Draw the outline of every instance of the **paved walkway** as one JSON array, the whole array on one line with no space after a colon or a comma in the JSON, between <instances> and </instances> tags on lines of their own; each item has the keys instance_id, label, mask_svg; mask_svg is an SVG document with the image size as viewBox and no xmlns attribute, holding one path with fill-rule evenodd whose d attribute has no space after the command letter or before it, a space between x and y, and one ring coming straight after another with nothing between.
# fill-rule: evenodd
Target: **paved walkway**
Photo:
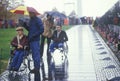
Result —
<instances>
[{"instance_id":1,"label":"paved walkway","mask_svg":"<svg viewBox=\"0 0 120 81\"><path fill-rule=\"evenodd\" d=\"M69 50L70 48L68 57L69 59L69 76L68 81L75 81L73 80L78 81L96 81L96 77L95 73L94 64L92 58L92 54L90 42L89 40L92 39L89 36L89 34L90 30L88 26L75 26L75 27L68 31L69 39L68 46L69 44Z\"/></svg>"},{"instance_id":2,"label":"paved walkway","mask_svg":"<svg viewBox=\"0 0 120 81\"><path fill-rule=\"evenodd\" d=\"M69 47L69 51L68 56L67 58L62 57L64 58L61 61L61 56L58 51L57 53L52 56L54 57L55 69L53 74L56 74L52 77L56 77L53 81L105 81L110 80L120 76L120 72L119 65L120 65L117 59L111 51L106 45L99 35L90 27L87 25L82 25L78 26L75 26L71 28L71 29L67 31L67 34L69 38L69 40L67 43ZM0 78L0 81L34 81L34 76L35 75L27 73L30 72L28 70L26 74L23 73L22 72L20 77L17 77L17 80L15 79L10 80L12 79L7 75L10 74L6 70ZM43 59L45 66L45 70L47 74L47 68L46 57L45 54ZM18 78L19 78L21 79L18 80ZM42 72L41 75L42 77ZM6 80L1 80L4 79ZM116 80L119 81L120 81L120 80ZM111 80L113 81L115 80Z\"/></svg>"}]
</instances>

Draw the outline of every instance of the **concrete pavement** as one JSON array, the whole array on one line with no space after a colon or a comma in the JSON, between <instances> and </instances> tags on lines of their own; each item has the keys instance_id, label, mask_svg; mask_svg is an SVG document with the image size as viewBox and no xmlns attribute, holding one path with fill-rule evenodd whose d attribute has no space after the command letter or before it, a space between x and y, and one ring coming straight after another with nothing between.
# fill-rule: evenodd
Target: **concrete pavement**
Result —
<instances>
[{"instance_id":1,"label":"concrete pavement","mask_svg":"<svg viewBox=\"0 0 120 81\"><path fill-rule=\"evenodd\" d=\"M58 53L60 52L57 52L53 55L54 59L52 62L54 63L54 70L52 74L53 74L54 80L50 80L53 81L105 81L115 79L117 76L118 78L116 79L119 79L120 73L119 65L120 65L119 61L117 59L112 52L101 38L96 31L89 26L87 25L77 25L79 26L75 26L68 30L67 33L69 40L67 43L69 48L69 52L66 59L64 56L61 60L61 54ZM12 80L11 79L8 71L6 70L0 77L0 81L33 81L35 76L34 74L29 74L29 71L21 73L19 77L17 77L17 80L12 78ZM44 54L44 58L43 59L45 67L45 73L47 73L48 72L46 58L46 54ZM40 70L40 74L39 78L44 79L42 77L42 73ZM120 81L120 80L118 80L116 81Z\"/></svg>"}]
</instances>

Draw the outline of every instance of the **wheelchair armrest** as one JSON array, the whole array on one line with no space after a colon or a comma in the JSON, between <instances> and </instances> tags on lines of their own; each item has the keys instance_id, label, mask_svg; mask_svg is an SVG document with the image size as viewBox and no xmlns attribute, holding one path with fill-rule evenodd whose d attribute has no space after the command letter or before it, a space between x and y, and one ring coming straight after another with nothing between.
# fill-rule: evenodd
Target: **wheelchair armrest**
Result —
<instances>
[{"instance_id":1,"label":"wheelchair armrest","mask_svg":"<svg viewBox=\"0 0 120 81\"><path fill-rule=\"evenodd\" d=\"M10 53L11 57L12 56L15 54L15 50L11 50Z\"/></svg>"},{"instance_id":2,"label":"wheelchair armrest","mask_svg":"<svg viewBox=\"0 0 120 81\"><path fill-rule=\"evenodd\" d=\"M29 46L24 46L24 50L29 50Z\"/></svg>"},{"instance_id":3,"label":"wheelchair armrest","mask_svg":"<svg viewBox=\"0 0 120 81\"><path fill-rule=\"evenodd\" d=\"M11 44L10 47L10 54L12 54L14 50L15 46L14 48Z\"/></svg>"}]
</instances>

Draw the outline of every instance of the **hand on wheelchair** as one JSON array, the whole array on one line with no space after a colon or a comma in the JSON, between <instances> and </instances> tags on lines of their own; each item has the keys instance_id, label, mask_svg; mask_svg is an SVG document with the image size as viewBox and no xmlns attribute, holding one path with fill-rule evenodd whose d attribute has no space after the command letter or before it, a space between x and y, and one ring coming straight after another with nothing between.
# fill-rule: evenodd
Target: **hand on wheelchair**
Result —
<instances>
[{"instance_id":1,"label":"hand on wheelchair","mask_svg":"<svg viewBox=\"0 0 120 81\"><path fill-rule=\"evenodd\" d=\"M29 46L24 46L24 50L28 50L26 51L30 50Z\"/></svg>"}]
</instances>

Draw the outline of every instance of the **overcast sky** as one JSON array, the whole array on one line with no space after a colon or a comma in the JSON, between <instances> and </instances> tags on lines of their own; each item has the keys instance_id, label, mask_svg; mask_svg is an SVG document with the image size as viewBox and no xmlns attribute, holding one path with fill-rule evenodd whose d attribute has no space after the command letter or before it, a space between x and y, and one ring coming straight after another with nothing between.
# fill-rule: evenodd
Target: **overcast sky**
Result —
<instances>
[{"instance_id":1,"label":"overcast sky","mask_svg":"<svg viewBox=\"0 0 120 81\"><path fill-rule=\"evenodd\" d=\"M82 4L81 2L82 6L82 10L84 10L82 12L83 16L101 16L102 15L115 4L118 0L82 0ZM25 5L34 7L35 8L41 13L43 13L45 11L49 11L56 7L60 12L64 11L64 4L65 0L30 0L25 0ZM71 10L71 8L68 9L66 13L69 14ZM67 1L76 1L74 0L66 0Z\"/></svg>"},{"instance_id":2,"label":"overcast sky","mask_svg":"<svg viewBox=\"0 0 120 81\"><path fill-rule=\"evenodd\" d=\"M83 14L86 15L92 15L101 16L102 15L112 7L118 0L83 0ZM86 2L88 3L90 4L86 4ZM87 5L88 5L88 6L87 7Z\"/></svg>"}]
</instances>

